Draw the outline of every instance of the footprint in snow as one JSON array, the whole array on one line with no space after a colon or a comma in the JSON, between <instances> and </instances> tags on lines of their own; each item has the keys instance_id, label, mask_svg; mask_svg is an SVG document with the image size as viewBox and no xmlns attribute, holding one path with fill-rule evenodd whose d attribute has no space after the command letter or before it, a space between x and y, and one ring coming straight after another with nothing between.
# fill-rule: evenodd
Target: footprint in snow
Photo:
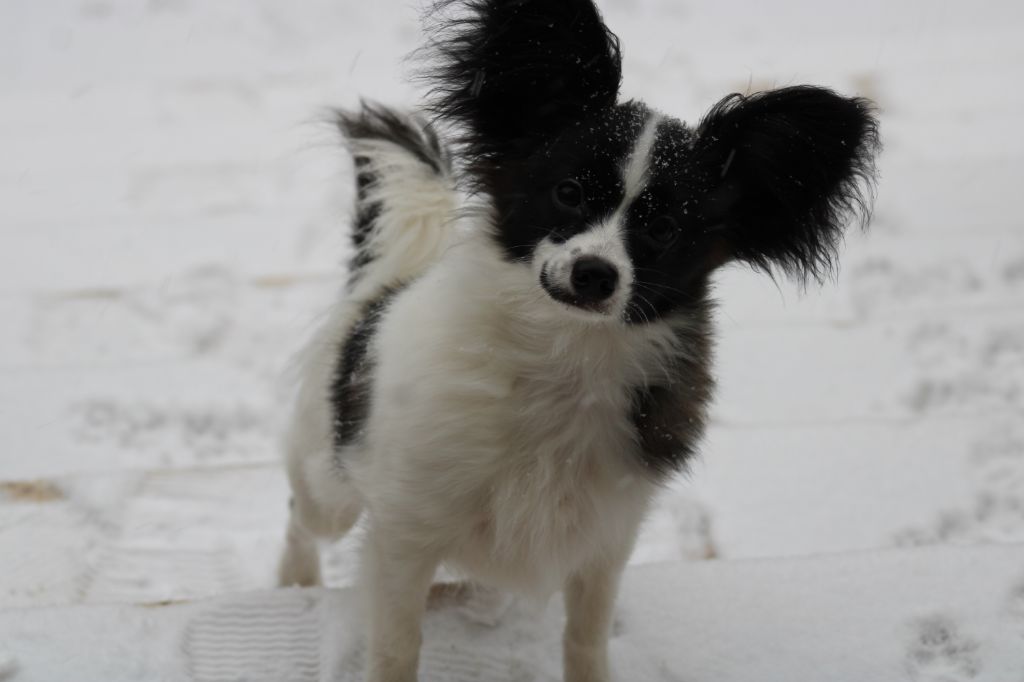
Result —
<instances>
[{"instance_id":1,"label":"footprint in snow","mask_svg":"<svg viewBox=\"0 0 1024 682\"><path fill-rule=\"evenodd\" d=\"M976 678L981 670L981 661L977 653L979 646L977 642L961 633L953 620L945 616L936 615L918 620L914 626L915 632L907 651L906 664L911 679L920 682L964 682Z\"/></svg>"},{"instance_id":2,"label":"footprint in snow","mask_svg":"<svg viewBox=\"0 0 1024 682\"><path fill-rule=\"evenodd\" d=\"M965 464L975 482L973 500L957 507L941 510L933 521L923 526L907 528L896 535L894 541L899 546L913 546L943 544L1012 543L1024 541L1024 433L1014 421L993 425L985 437L972 443Z\"/></svg>"},{"instance_id":3,"label":"footprint in snow","mask_svg":"<svg viewBox=\"0 0 1024 682\"><path fill-rule=\"evenodd\" d=\"M1007 611L1008 615L1014 624L1014 628L1023 639L1024 637L1024 579L1021 579L1011 590L1008 598Z\"/></svg>"}]
</instances>

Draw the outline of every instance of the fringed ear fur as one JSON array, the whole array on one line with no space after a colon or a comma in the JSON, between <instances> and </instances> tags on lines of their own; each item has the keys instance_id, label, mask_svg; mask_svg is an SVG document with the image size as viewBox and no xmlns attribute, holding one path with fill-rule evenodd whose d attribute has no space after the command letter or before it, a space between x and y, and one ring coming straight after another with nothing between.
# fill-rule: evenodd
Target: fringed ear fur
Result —
<instances>
[{"instance_id":1,"label":"fringed ear fur","mask_svg":"<svg viewBox=\"0 0 1024 682\"><path fill-rule=\"evenodd\" d=\"M507 160L524 157L561 130L615 104L621 79L621 61L617 38L606 27L592 0L441 0L433 6L432 35L423 55L425 66L417 75L428 87L428 108L440 119L454 125L463 158L477 169L496 166Z\"/></svg>"},{"instance_id":2,"label":"fringed ear fur","mask_svg":"<svg viewBox=\"0 0 1024 682\"><path fill-rule=\"evenodd\" d=\"M842 97L827 89L809 86L797 86L745 96L734 94L718 102L700 122L694 147L699 163L719 185L710 193L706 213L720 217L731 256L765 270L775 267L802 280L813 278L820 281L832 274L845 226L857 217L866 225L873 200L875 172L874 158L880 147L873 105L866 99Z\"/></svg>"}]
</instances>

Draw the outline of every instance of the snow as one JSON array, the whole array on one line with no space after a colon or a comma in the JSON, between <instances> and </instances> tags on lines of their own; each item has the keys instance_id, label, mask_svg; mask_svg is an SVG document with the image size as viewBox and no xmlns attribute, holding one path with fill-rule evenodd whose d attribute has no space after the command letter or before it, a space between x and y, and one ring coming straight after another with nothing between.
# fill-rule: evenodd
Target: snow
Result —
<instances>
[{"instance_id":1,"label":"snow","mask_svg":"<svg viewBox=\"0 0 1024 682\"><path fill-rule=\"evenodd\" d=\"M989 547L969 549L949 547L836 555L801 559L653 564L632 570L626 576L611 642L612 662L619 679L640 681L740 682L824 679L840 682L889 682L898 680L1004 682L1016 680L1024 669L1024 547ZM27 682L61 679L72 668L78 680L246 680L253 682L327 679L356 682L363 649L357 596L350 591L293 589L228 595L185 604L114 605L0 612L0 626L14 633L7 641L30 665L16 679ZM472 680L560 680L559 631L564 618L557 599L546 606L510 603L493 626L476 617L488 603L429 609L420 674L423 682L468 682Z\"/></svg>"},{"instance_id":2,"label":"snow","mask_svg":"<svg viewBox=\"0 0 1024 682\"><path fill-rule=\"evenodd\" d=\"M11 679L17 670L17 661L9 654L0 651L0 680Z\"/></svg>"},{"instance_id":3,"label":"snow","mask_svg":"<svg viewBox=\"0 0 1024 682\"><path fill-rule=\"evenodd\" d=\"M274 658L298 679L311 679L359 659L350 609L358 532L326 554L327 590L270 592L288 496L276 445L291 396L282 370L339 288L351 177L323 116L325 105L354 103L360 95L395 103L416 101L400 59L419 41L418 14L407 2L126 0L8 0L0 10L0 448L0 680L285 679L265 662ZM637 547L620 603L613 653L622 680L882 680L1019 682L1024 669L1024 232L1017 194L1024 175L1024 140L1021 136L1024 5L1006 0L973 3L885 2L603 0L600 6L625 47L625 93L692 121L727 91L814 81L879 102L885 151L875 222L868 234L850 233L838 281L808 291L735 268L720 276L719 394L701 463L665 492ZM558 607L478 605L433 609L427 626L426 679L557 679Z\"/></svg>"}]
</instances>

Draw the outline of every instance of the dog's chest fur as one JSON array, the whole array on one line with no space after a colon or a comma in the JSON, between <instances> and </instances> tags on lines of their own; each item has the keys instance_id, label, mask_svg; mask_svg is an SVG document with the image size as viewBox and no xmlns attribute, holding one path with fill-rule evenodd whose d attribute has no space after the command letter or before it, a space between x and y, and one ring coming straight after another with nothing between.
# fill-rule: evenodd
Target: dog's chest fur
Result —
<instances>
[{"instance_id":1,"label":"dog's chest fur","mask_svg":"<svg viewBox=\"0 0 1024 682\"><path fill-rule=\"evenodd\" d=\"M631 546L632 535L655 487L642 468L634 416L636 391L664 372L667 356L676 352L676 336L666 327L600 326L566 319L562 311L538 315L535 305L516 306L517 282L493 276L470 290L457 274L425 277L398 298L381 327L365 468L378 480L365 488L403 497L418 533L434 533L456 564L484 578L518 587L556 588L569 572L607 552ZM489 297L490 288L503 292L501 297ZM441 300L451 305L426 305Z\"/></svg>"}]
</instances>

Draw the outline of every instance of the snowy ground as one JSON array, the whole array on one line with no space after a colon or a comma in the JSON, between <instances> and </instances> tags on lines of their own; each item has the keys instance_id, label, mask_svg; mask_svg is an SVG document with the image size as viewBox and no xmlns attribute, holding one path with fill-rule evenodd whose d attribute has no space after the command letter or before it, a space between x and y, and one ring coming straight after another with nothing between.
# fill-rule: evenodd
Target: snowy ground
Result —
<instances>
[{"instance_id":1,"label":"snowy ground","mask_svg":"<svg viewBox=\"0 0 1024 682\"><path fill-rule=\"evenodd\" d=\"M281 371L339 285L350 176L322 118L324 105L353 103L361 95L398 103L415 101L399 59L418 42L418 16L410 1L7 0L0 8L0 582L0 680L226 679L279 679L232 649L251 651L230 630L239 613L275 613L309 638L308 645L263 631L246 635L294 666L295 679L312 679L336 665L345 592L224 594L269 588L288 497L275 444L289 392ZM701 465L666 493L638 548L624 594L614 653L624 680L1024 681L1024 227L1018 200L1024 173L1024 89L1024 6L1016 2L889 2L604 0L601 7L625 46L625 92L692 121L725 92L811 81L870 96L881 105L885 150L876 220L868 235L851 234L838 283L805 293L738 269L721 276L720 393ZM433 613L427 636L438 655L431 679L554 680L557 609L540 615L514 604L494 629L468 625L450 609ZM334 587L351 582L354 539L330 552L328 574ZM168 600L197 602L156 609L141 605Z\"/></svg>"}]
</instances>

